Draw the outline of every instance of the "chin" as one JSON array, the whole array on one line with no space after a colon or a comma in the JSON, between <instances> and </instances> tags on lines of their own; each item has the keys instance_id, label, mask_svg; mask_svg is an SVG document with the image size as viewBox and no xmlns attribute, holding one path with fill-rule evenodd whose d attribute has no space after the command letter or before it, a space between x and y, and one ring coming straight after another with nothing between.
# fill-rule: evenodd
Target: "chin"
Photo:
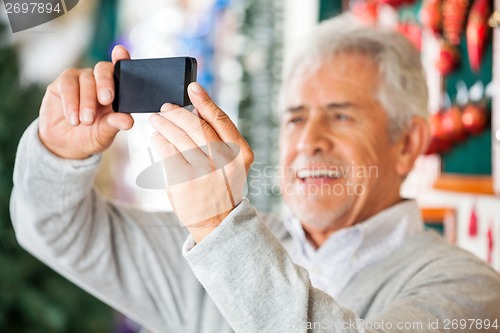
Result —
<instances>
[{"instance_id":1,"label":"chin","mask_svg":"<svg viewBox=\"0 0 500 333\"><path fill-rule=\"evenodd\" d=\"M352 202L343 200L339 202L338 198L330 198L334 200L317 200L320 198L315 198L315 200L307 200L303 198L283 198L292 214L300 220L302 224L304 224L312 228L327 228L334 227L339 228L344 222L345 217L349 215L349 212L353 205Z\"/></svg>"}]
</instances>

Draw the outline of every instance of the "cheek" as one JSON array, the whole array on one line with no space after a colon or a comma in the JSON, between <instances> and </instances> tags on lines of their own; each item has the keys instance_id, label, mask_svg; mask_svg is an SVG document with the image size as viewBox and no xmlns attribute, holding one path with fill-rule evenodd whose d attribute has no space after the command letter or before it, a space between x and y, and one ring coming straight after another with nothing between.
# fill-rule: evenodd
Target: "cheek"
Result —
<instances>
[{"instance_id":1,"label":"cheek","mask_svg":"<svg viewBox=\"0 0 500 333\"><path fill-rule=\"evenodd\" d=\"M386 179L392 172L394 163L392 147L390 145L378 144L371 144L369 145L365 145L359 149L357 156L358 160L357 164L359 173L358 178L370 183L379 183L381 179Z\"/></svg>"},{"instance_id":2,"label":"cheek","mask_svg":"<svg viewBox=\"0 0 500 333\"><path fill-rule=\"evenodd\" d=\"M285 166L290 164L293 160L295 153L295 147L293 139L294 138L290 135L283 134L280 136L279 145L279 162L281 166ZM285 129L281 129L281 133L284 133Z\"/></svg>"},{"instance_id":3,"label":"cheek","mask_svg":"<svg viewBox=\"0 0 500 333\"><path fill-rule=\"evenodd\" d=\"M381 157L389 153L388 146L385 141L385 138L381 135L376 135L373 130L365 130L361 131L351 132L349 136L345 140L349 148L349 154L353 158L354 162L362 165L371 164L379 164Z\"/></svg>"}]
</instances>

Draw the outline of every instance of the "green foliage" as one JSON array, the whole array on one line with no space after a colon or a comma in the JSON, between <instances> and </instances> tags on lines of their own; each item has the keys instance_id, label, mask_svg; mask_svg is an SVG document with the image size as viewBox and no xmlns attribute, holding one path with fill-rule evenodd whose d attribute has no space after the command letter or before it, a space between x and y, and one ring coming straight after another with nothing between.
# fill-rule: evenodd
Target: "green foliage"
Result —
<instances>
[{"instance_id":1,"label":"green foliage","mask_svg":"<svg viewBox=\"0 0 500 333\"><path fill-rule=\"evenodd\" d=\"M66 280L31 256L18 245L10 220L9 207L9 200L12 187L12 175L17 145L24 130L36 118L44 90L37 86L21 87L19 83L19 67L15 49L4 44L0 49L0 215L0 332L16 333L55 332L111 332L113 323L113 312L109 308ZM0 26L0 37L9 30L4 26Z\"/></svg>"},{"instance_id":2,"label":"green foliage","mask_svg":"<svg viewBox=\"0 0 500 333\"><path fill-rule=\"evenodd\" d=\"M262 211L273 211L279 214L279 190L277 190L277 170L276 166L278 162L278 139L279 123L276 103L278 98L282 60L282 46L284 2L280 0L244 0L245 8L242 14L239 30L247 39L246 48L241 56L241 62L244 70L242 83L244 94L239 106L239 113L238 126L255 153L255 161L249 173L249 191L248 196L253 205ZM262 56L261 64L257 66L250 66L252 56Z\"/></svg>"}]
</instances>

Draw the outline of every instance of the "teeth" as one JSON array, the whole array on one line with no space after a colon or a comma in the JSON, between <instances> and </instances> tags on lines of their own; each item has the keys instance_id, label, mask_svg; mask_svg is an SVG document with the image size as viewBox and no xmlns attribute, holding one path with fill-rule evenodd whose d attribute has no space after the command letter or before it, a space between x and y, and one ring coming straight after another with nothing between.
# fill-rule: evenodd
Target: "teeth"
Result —
<instances>
[{"instance_id":1,"label":"teeth","mask_svg":"<svg viewBox=\"0 0 500 333\"><path fill-rule=\"evenodd\" d=\"M297 177L303 179L305 178L320 177L339 178L340 176L338 172L336 170L320 169L310 170L302 169L297 172Z\"/></svg>"}]
</instances>

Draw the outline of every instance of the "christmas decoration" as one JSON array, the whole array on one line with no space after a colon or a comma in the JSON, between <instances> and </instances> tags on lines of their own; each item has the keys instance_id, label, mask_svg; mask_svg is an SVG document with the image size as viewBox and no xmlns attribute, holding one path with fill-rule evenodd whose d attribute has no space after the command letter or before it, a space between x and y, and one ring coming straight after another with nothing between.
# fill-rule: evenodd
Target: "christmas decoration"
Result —
<instances>
[{"instance_id":1,"label":"christmas decoration","mask_svg":"<svg viewBox=\"0 0 500 333\"><path fill-rule=\"evenodd\" d=\"M487 237L487 262L492 265L493 261L494 239L494 229L493 220L491 220L488 228Z\"/></svg>"},{"instance_id":2,"label":"christmas decoration","mask_svg":"<svg viewBox=\"0 0 500 333\"><path fill-rule=\"evenodd\" d=\"M468 104L462 113L462 122L464 130L469 134L474 135L480 134L484 130L486 126L487 120L486 111L484 110L484 106L480 106L475 104Z\"/></svg>"},{"instance_id":3,"label":"christmas decoration","mask_svg":"<svg viewBox=\"0 0 500 333\"><path fill-rule=\"evenodd\" d=\"M476 0L473 4L470 11L467 24L466 32L468 53L470 66L473 71L477 72L479 71L486 43L489 33L488 18L491 12L491 8L488 0Z\"/></svg>"},{"instance_id":4,"label":"christmas decoration","mask_svg":"<svg viewBox=\"0 0 500 333\"><path fill-rule=\"evenodd\" d=\"M452 146L451 142L446 135L445 131L443 129L442 122L442 118L443 114L441 111L431 115L429 122L430 123L431 137L431 141L427 150L426 154L428 155L438 153L442 153L448 151Z\"/></svg>"},{"instance_id":5,"label":"christmas decoration","mask_svg":"<svg viewBox=\"0 0 500 333\"><path fill-rule=\"evenodd\" d=\"M470 237L476 237L478 234L478 222L477 209L476 202L474 202L472 207L471 212L469 219L469 227L468 232Z\"/></svg>"},{"instance_id":6,"label":"christmas decoration","mask_svg":"<svg viewBox=\"0 0 500 333\"><path fill-rule=\"evenodd\" d=\"M430 29L435 33L439 33L441 30L442 17L441 12L441 0L424 0L420 14L420 18L423 26Z\"/></svg>"},{"instance_id":7,"label":"christmas decoration","mask_svg":"<svg viewBox=\"0 0 500 333\"><path fill-rule=\"evenodd\" d=\"M443 33L445 38L453 45L457 45L460 43L460 39L463 29L465 22L466 17L469 4L468 0L444 0L442 5L443 25Z\"/></svg>"},{"instance_id":8,"label":"christmas decoration","mask_svg":"<svg viewBox=\"0 0 500 333\"><path fill-rule=\"evenodd\" d=\"M441 118L441 125L443 133L443 137L446 141L455 142L461 141L465 138L465 134L464 129L462 122L462 114L458 106L453 106L444 112Z\"/></svg>"},{"instance_id":9,"label":"christmas decoration","mask_svg":"<svg viewBox=\"0 0 500 333\"><path fill-rule=\"evenodd\" d=\"M19 67L15 49L2 42L0 48L0 144L1 148L0 164L0 332L18 333L31 332L71 333L103 332L111 332L113 328L113 314L112 310L47 267L25 251L18 244L10 221L9 198L12 187L12 174L17 146L21 135L26 128L36 117L44 90L42 87L33 86L19 87ZM5 33L11 33L2 25L0 31L2 41L6 40Z\"/></svg>"},{"instance_id":10,"label":"christmas decoration","mask_svg":"<svg viewBox=\"0 0 500 333\"><path fill-rule=\"evenodd\" d=\"M422 39L422 30L420 26L420 25L415 22L409 21L405 21L407 22L400 22L397 26L397 31L398 31L410 40L415 47L419 50L421 49Z\"/></svg>"},{"instance_id":11,"label":"christmas decoration","mask_svg":"<svg viewBox=\"0 0 500 333\"><path fill-rule=\"evenodd\" d=\"M378 19L378 10L379 4L375 1L357 1L352 5L352 10L353 14L357 17L363 22L369 25L376 26Z\"/></svg>"},{"instance_id":12,"label":"christmas decoration","mask_svg":"<svg viewBox=\"0 0 500 333\"><path fill-rule=\"evenodd\" d=\"M276 191L277 177L267 170L278 164L278 153L279 121L276 110L276 103L281 83L280 79L282 63L282 28L284 20L284 2L280 1L256 0L245 0L244 10L241 14L241 25L239 29L246 37L246 45L241 56L241 61L244 70L243 77L243 88L244 93L239 108L239 128L255 152L255 162L250 170L249 175L254 188L259 187L259 191L249 191L248 197L257 208L263 211L279 209L279 191Z\"/></svg>"},{"instance_id":13,"label":"christmas decoration","mask_svg":"<svg viewBox=\"0 0 500 333\"><path fill-rule=\"evenodd\" d=\"M395 8L401 7L401 6L405 5L409 5L413 4L416 0L378 0L379 3L389 5Z\"/></svg>"},{"instance_id":14,"label":"christmas decoration","mask_svg":"<svg viewBox=\"0 0 500 333\"><path fill-rule=\"evenodd\" d=\"M445 75L449 74L454 71L457 67L460 61L460 54L457 48L446 41L442 41L440 50L439 57L436 62L436 66L441 75L445 76Z\"/></svg>"}]
</instances>

